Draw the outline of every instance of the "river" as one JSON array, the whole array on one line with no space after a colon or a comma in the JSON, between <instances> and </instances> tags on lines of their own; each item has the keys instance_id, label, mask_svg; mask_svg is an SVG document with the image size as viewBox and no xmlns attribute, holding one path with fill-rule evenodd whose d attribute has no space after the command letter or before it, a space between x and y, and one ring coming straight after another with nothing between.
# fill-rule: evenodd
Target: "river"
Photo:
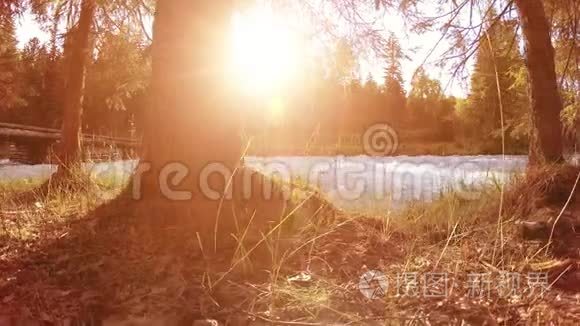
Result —
<instances>
[{"instance_id":1,"label":"river","mask_svg":"<svg viewBox=\"0 0 580 326\"><path fill-rule=\"evenodd\" d=\"M267 175L275 175L286 180L297 180L317 187L337 206L347 210L380 210L400 207L411 201L432 201L450 189L467 200L477 198L479 189L486 184L500 184L524 169L527 164L527 157L521 156L480 155L482 156L417 156L371 157L364 156L350 157L339 156L335 157L249 157L245 159L247 165ZM39 165L20 165L0 160L0 181L13 180L46 178L55 171L55 166L47 164ZM119 161L106 163L85 164L85 168L91 171L93 175L107 175L125 178L133 171L136 161Z\"/></svg>"}]
</instances>

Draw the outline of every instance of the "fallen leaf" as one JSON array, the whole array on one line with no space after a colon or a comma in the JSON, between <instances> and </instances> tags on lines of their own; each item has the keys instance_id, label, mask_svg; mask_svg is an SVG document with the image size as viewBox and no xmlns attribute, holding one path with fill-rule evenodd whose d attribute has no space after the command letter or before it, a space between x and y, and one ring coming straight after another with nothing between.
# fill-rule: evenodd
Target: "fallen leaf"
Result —
<instances>
[{"instance_id":1,"label":"fallen leaf","mask_svg":"<svg viewBox=\"0 0 580 326\"><path fill-rule=\"evenodd\" d=\"M14 294L10 294L12 295L9 295L3 298L2 302L5 304L6 304L12 301L14 298L15 297Z\"/></svg>"},{"instance_id":2,"label":"fallen leaf","mask_svg":"<svg viewBox=\"0 0 580 326\"><path fill-rule=\"evenodd\" d=\"M312 281L312 277L310 273L306 272L302 272L290 277L287 279L289 283L294 283L303 286L307 285Z\"/></svg>"}]
</instances>

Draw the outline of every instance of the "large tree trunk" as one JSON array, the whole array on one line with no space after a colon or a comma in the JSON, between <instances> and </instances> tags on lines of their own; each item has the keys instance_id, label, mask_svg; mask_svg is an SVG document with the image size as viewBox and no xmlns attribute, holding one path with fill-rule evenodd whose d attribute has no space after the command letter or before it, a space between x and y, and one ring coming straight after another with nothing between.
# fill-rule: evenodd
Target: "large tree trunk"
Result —
<instances>
[{"instance_id":1,"label":"large tree trunk","mask_svg":"<svg viewBox=\"0 0 580 326\"><path fill-rule=\"evenodd\" d=\"M230 55L228 47L231 15L234 9L232 0L195 1L187 0L164 0L157 2L152 55L153 74L152 79L152 105L145 116L145 124L142 159L129 190L134 199L139 199L138 214L152 217L159 226L178 224L192 236L197 232L214 249L233 239L230 234L243 230L248 214L261 210L267 214L258 213L251 218L256 223L260 217L279 218L282 208L280 200L272 200L262 205L254 192L250 197L241 197L241 189L251 184L240 177L246 173L236 173L230 185L234 195L217 198L209 192L227 193L228 175L240 167L242 148L240 133L241 119L228 91L224 57ZM208 176L203 174L210 171L216 172Z\"/></svg>"},{"instance_id":2,"label":"large tree trunk","mask_svg":"<svg viewBox=\"0 0 580 326\"><path fill-rule=\"evenodd\" d=\"M562 101L558 89L558 84L555 69L554 49L551 42L550 29L544 9L543 2L539 0L514 0L520 16L522 29L524 35L526 50L526 63L529 73L532 119L532 127L530 143L530 163L537 164L558 162L563 159L562 126L560 119L560 113L563 107Z\"/></svg>"},{"instance_id":3,"label":"large tree trunk","mask_svg":"<svg viewBox=\"0 0 580 326\"><path fill-rule=\"evenodd\" d=\"M79 160L81 145L81 127L86 66L90 56L91 47L90 44L90 34L96 6L94 0L82 0L80 16L78 23L69 33L69 43L65 50L65 55L67 62L67 70L64 102L63 109L62 135L59 151L59 167L57 175L59 177L68 175L70 170Z\"/></svg>"},{"instance_id":4,"label":"large tree trunk","mask_svg":"<svg viewBox=\"0 0 580 326\"><path fill-rule=\"evenodd\" d=\"M154 26L154 38L152 54L153 66L152 87L152 106L145 116L146 124L142 163L151 164L151 173L147 176L152 176L169 163L179 162L188 166L190 174L199 173L208 163L219 162L230 168L234 168L240 159L242 145L239 136L239 120L235 118L235 108L229 108L226 101L227 93L223 71L224 62L221 58L227 55L227 34L232 7L232 0L200 1L178 0L157 1L157 9ZM158 197L160 188L157 177L144 177L143 182L143 197Z\"/></svg>"}]
</instances>

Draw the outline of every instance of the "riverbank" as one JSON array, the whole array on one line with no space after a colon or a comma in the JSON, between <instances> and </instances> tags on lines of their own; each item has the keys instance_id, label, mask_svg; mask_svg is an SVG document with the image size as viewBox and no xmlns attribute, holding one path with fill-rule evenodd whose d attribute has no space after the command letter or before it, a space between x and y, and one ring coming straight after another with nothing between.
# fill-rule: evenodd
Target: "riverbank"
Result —
<instances>
[{"instance_id":1,"label":"riverbank","mask_svg":"<svg viewBox=\"0 0 580 326\"><path fill-rule=\"evenodd\" d=\"M294 224L254 249L250 246L213 253L200 247L193 232L177 228L155 228L147 225L124 207L110 207L105 211L96 209L121 191L122 185L103 183L97 187L80 183L74 190L56 189L47 196L20 193L34 188L35 184L12 184L2 192L2 245L0 255L0 320L30 320L50 323L66 321L101 322L105 325L181 325L192 325L194 321L209 318L230 325L379 325L408 322L443 324L466 322L472 324L500 324L564 322L580 322L578 287L578 246L576 234L554 222L558 216L569 226L577 215L580 203L575 191L578 169L557 167L533 172L506 185L492 185L470 200L451 192L431 203L416 203L399 212L369 216L343 212L301 188L302 196L294 196L304 207L325 206L316 218L309 218L312 210L292 220ZM550 245L546 246L545 234L522 237L523 220L545 222L549 227Z\"/></svg>"},{"instance_id":2,"label":"riverbank","mask_svg":"<svg viewBox=\"0 0 580 326\"><path fill-rule=\"evenodd\" d=\"M378 150L377 154L384 154L388 156L395 155L417 156L432 155L438 156L459 155L502 155L501 148L489 148L483 147L479 144L474 144L450 141L415 141L411 142L407 141L391 140L387 139L383 145L388 144L384 151ZM314 156L334 156L338 155L351 156L368 155L369 153L360 141L354 144L346 143L341 144L337 143L333 144L311 144L307 143L290 145L270 140L265 144L255 145L249 148L247 154L254 156L299 156L303 155ZM509 149L503 154L510 155L528 155L527 148L518 148L516 149Z\"/></svg>"},{"instance_id":3,"label":"riverbank","mask_svg":"<svg viewBox=\"0 0 580 326\"><path fill-rule=\"evenodd\" d=\"M308 184L315 187L339 208L354 213L380 214L391 209L399 209L414 201L431 201L450 191L462 194L469 198L477 195L479 186L505 182L525 169L527 158L523 156L423 156L370 157L366 156L306 156L284 157L248 157L244 159L246 166L272 177L281 178L286 182ZM83 170L94 178L101 179L116 180L122 183L130 176L138 161L117 161L104 163L88 163L83 165ZM0 167L0 180L32 180L48 178L57 168L53 165L6 165Z\"/></svg>"}]
</instances>

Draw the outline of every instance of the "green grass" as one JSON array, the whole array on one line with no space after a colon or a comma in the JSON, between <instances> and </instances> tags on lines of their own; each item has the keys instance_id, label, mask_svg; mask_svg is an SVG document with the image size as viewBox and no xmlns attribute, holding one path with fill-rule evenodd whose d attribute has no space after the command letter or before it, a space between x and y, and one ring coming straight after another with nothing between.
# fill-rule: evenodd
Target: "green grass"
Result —
<instances>
[{"instance_id":1,"label":"green grass","mask_svg":"<svg viewBox=\"0 0 580 326\"><path fill-rule=\"evenodd\" d=\"M2 204L0 212L2 217L0 231L0 237L15 240L29 240L40 235L38 234L46 227L50 227L60 223L69 223L84 216L100 205L116 197L126 185L128 178L122 179L105 176L100 178L94 178L88 175L76 172L66 185L60 185L48 183L46 178L23 179L14 181L5 181L0 183L0 200Z\"/></svg>"},{"instance_id":2,"label":"green grass","mask_svg":"<svg viewBox=\"0 0 580 326\"><path fill-rule=\"evenodd\" d=\"M5 199L14 195L39 187L45 180L41 178L25 178L27 179L9 180L0 180L0 198Z\"/></svg>"}]
</instances>

